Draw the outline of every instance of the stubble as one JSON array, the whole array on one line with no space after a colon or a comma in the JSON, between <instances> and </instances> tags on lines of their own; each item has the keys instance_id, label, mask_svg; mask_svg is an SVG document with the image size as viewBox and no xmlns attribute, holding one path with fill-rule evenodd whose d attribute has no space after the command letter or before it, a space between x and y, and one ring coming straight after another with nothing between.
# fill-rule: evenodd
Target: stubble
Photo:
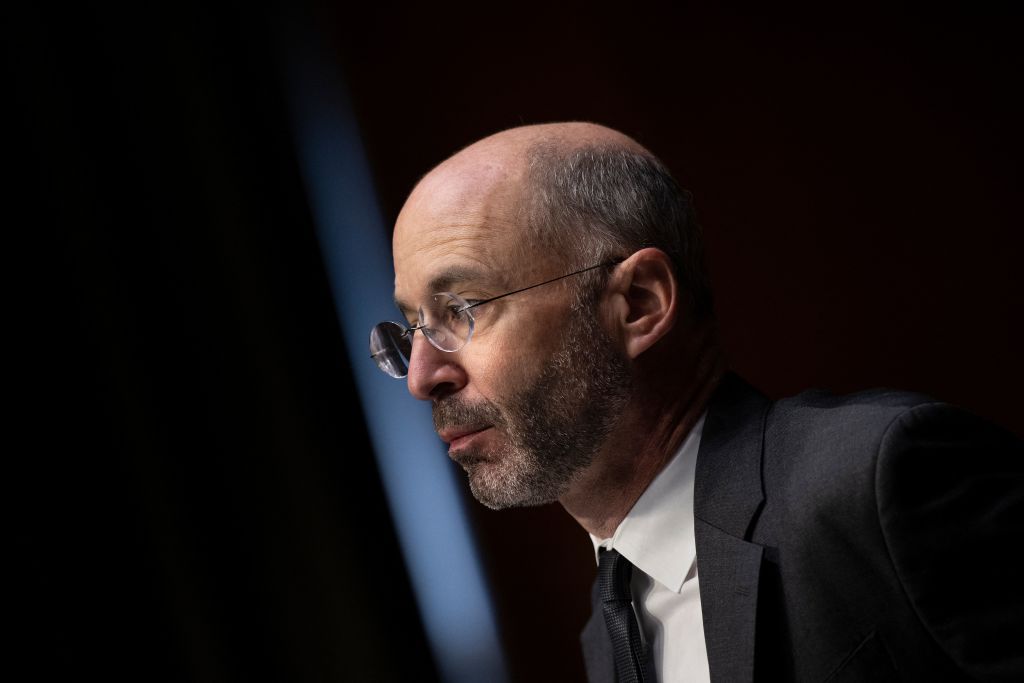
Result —
<instances>
[{"instance_id":1,"label":"stubble","mask_svg":"<svg viewBox=\"0 0 1024 683\"><path fill-rule=\"evenodd\" d=\"M469 449L460 450L457 460L467 473L471 491L476 499L491 509L547 504L561 498L580 474L590 465L613 429L628 399L631 386L629 362L619 354L612 341L592 316L574 307L557 348L539 370L530 385L499 403L483 400L470 403L454 395L434 404L434 427L439 430L448 425L489 424L506 436L501 448L485 452Z\"/></svg>"}]
</instances>

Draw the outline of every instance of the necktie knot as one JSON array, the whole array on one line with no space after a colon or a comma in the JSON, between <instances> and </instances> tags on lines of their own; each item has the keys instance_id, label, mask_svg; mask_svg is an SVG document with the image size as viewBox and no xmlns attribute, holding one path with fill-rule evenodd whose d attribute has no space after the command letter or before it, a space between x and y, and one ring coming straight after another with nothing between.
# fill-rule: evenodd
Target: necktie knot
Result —
<instances>
[{"instance_id":1,"label":"necktie knot","mask_svg":"<svg viewBox=\"0 0 1024 683\"><path fill-rule=\"evenodd\" d=\"M603 550L599 553L599 582L602 602L626 600L632 602L630 583L633 565L617 551L613 549Z\"/></svg>"}]
</instances>

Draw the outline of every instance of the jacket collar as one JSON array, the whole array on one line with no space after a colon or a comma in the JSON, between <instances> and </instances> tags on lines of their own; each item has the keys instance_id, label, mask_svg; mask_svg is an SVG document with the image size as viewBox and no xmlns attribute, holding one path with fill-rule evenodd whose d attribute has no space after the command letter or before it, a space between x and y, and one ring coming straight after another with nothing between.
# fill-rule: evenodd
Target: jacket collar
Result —
<instances>
[{"instance_id":1,"label":"jacket collar","mask_svg":"<svg viewBox=\"0 0 1024 683\"><path fill-rule=\"evenodd\" d=\"M694 516L736 538L745 538L749 527L764 501L761 473L761 465L765 423L770 401L734 373L727 373L722 379L711 398L699 450L695 484Z\"/></svg>"},{"instance_id":2,"label":"jacket collar","mask_svg":"<svg viewBox=\"0 0 1024 683\"><path fill-rule=\"evenodd\" d=\"M748 682L753 680L758 591L763 548L746 540L764 500L761 472L765 424L771 402L734 374L726 374L711 399L698 456L694 505L698 574L705 639L712 681Z\"/></svg>"}]
</instances>

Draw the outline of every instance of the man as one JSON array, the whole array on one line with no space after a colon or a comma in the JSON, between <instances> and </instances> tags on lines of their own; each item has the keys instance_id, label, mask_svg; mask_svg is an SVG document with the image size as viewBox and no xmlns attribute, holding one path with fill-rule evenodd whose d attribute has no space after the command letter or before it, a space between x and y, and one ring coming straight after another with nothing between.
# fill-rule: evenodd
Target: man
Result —
<instances>
[{"instance_id":1,"label":"man","mask_svg":"<svg viewBox=\"0 0 1024 683\"><path fill-rule=\"evenodd\" d=\"M593 538L600 566L593 593L594 612L581 637L590 680L866 680L1024 679L1020 562L1011 558L1010 541L1020 537L1024 456L1016 439L950 407L916 395L878 391L839 399L818 392L772 403L726 370L716 339L711 297L689 198L649 152L621 133L588 123L520 127L486 138L443 162L416 186L399 216L394 235L395 297L409 327L384 322L372 331L371 353L384 371L407 380L411 394L433 405L435 425L479 500L492 508L559 502Z\"/></svg>"}]
</instances>

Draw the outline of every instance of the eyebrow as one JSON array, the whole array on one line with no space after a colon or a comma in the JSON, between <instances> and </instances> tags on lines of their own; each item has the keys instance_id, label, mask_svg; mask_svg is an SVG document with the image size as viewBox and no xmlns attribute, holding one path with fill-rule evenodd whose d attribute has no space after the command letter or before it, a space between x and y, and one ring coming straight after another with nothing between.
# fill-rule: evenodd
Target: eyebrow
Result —
<instances>
[{"instance_id":1,"label":"eyebrow","mask_svg":"<svg viewBox=\"0 0 1024 683\"><path fill-rule=\"evenodd\" d=\"M435 275L428 283L427 292L436 293L450 289L453 284L475 281L482 281L488 279L484 272L478 269L464 266L452 266ZM410 311L414 309L396 297L394 301L395 306L402 312Z\"/></svg>"}]
</instances>

